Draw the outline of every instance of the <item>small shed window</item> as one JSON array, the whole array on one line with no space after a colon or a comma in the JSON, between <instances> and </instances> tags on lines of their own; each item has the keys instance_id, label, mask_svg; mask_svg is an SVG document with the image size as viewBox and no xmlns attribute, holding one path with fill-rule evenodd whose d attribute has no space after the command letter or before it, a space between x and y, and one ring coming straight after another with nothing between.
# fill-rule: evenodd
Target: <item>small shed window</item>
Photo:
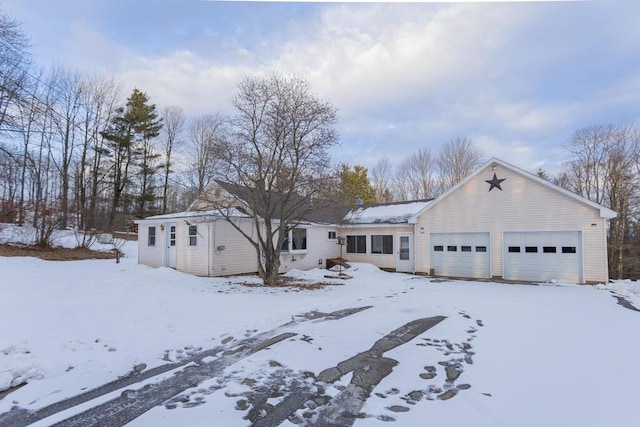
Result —
<instances>
[{"instance_id":1,"label":"small shed window","mask_svg":"<svg viewBox=\"0 0 640 427\"><path fill-rule=\"evenodd\" d=\"M197 246L197 226L195 225L189 225L189 246Z\"/></svg>"},{"instance_id":2,"label":"small shed window","mask_svg":"<svg viewBox=\"0 0 640 427\"><path fill-rule=\"evenodd\" d=\"M149 227L148 228L148 246L155 246L156 238L156 228L155 226L151 226Z\"/></svg>"}]
</instances>

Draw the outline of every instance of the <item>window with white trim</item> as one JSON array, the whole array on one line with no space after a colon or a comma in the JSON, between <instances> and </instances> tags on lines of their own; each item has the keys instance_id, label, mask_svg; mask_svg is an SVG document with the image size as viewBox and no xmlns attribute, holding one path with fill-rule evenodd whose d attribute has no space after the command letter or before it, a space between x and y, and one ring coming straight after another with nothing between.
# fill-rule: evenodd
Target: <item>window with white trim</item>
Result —
<instances>
[{"instance_id":1,"label":"window with white trim","mask_svg":"<svg viewBox=\"0 0 640 427\"><path fill-rule=\"evenodd\" d=\"M327 239L330 240L337 240L337 231L333 230L329 230L327 234Z\"/></svg>"},{"instance_id":2,"label":"window with white trim","mask_svg":"<svg viewBox=\"0 0 640 427\"><path fill-rule=\"evenodd\" d=\"M292 245L292 251L307 251L307 228L293 228L290 233Z\"/></svg>"},{"instance_id":3,"label":"window with white trim","mask_svg":"<svg viewBox=\"0 0 640 427\"><path fill-rule=\"evenodd\" d=\"M393 235L371 235L371 254L393 254Z\"/></svg>"},{"instance_id":4,"label":"window with white trim","mask_svg":"<svg viewBox=\"0 0 640 427\"><path fill-rule=\"evenodd\" d=\"M156 228L155 226L151 226L149 227L148 228L148 246L155 246L156 238Z\"/></svg>"},{"instance_id":5,"label":"window with white trim","mask_svg":"<svg viewBox=\"0 0 640 427\"><path fill-rule=\"evenodd\" d=\"M346 253L366 253L366 235L346 235L347 244L347 248Z\"/></svg>"},{"instance_id":6,"label":"window with white trim","mask_svg":"<svg viewBox=\"0 0 640 427\"><path fill-rule=\"evenodd\" d=\"M189 225L188 236L189 234L189 246L197 246L197 226L195 225Z\"/></svg>"},{"instance_id":7,"label":"window with white trim","mask_svg":"<svg viewBox=\"0 0 640 427\"><path fill-rule=\"evenodd\" d=\"M288 230L285 238L282 244L281 248L281 252L306 252L308 248L307 232L307 228L295 228Z\"/></svg>"}]
</instances>

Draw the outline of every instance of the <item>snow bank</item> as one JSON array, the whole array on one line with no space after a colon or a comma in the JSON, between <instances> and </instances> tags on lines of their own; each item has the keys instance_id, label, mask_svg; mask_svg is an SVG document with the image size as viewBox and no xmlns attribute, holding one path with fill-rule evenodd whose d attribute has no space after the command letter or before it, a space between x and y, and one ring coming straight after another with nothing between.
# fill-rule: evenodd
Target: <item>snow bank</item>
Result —
<instances>
[{"instance_id":1,"label":"snow bank","mask_svg":"<svg viewBox=\"0 0 640 427\"><path fill-rule=\"evenodd\" d=\"M612 281L606 285L597 285L597 288L600 289L612 291L615 294L624 298L632 304L636 308L640 310L640 282L627 279L623 280L618 280Z\"/></svg>"}]
</instances>

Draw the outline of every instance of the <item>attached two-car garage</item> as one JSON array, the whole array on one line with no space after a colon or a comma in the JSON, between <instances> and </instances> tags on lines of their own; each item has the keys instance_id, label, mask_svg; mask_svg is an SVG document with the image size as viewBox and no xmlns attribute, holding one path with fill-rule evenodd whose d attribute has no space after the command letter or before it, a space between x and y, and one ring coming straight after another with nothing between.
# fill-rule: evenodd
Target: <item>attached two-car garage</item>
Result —
<instances>
[{"instance_id":1,"label":"attached two-car garage","mask_svg":"<svg viewBox=\"0 0 640 427\"><path fill-rule=\"evenodd\" d=\"M580 231L556 231L512 232L504 231L503 236L502 252L503 273L493 273L494 276L501 276L506 280L539 281L557 280L573 283L582 282L582 239ZM430 233L430 250L431 266L437 276L480 278L491 278L491 237L489 232L462 232L460 233Z\"/></svg>"}]
</instances>

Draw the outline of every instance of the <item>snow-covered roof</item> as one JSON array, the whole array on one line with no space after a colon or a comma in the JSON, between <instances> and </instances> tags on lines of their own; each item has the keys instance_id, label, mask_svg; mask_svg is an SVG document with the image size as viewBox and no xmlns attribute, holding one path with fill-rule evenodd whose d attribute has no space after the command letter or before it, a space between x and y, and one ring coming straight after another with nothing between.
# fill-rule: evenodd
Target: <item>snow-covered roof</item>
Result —
<instances>
[{"instance_id":1,"label":"snow-covered roof","mask_svg":"<svg viewBox=\"0 0 640 427\"><path fill-rule=\"evenodd\" d=\"M344 218L347 223L356 224L377 224L381 223L396 224L407 223L408 219L426 207L432 201L414 201L410 202L394 203L389 204L370 206L364 206L350 211Z\"/></svg>"},{"instance_id":2,"label":"snow-covered roof","mask_svg":"<svg viewBox=\"0 0 640 427\"><path fill-rule=\"evenodd\" d=\"M214 209L215 210L197 211L189 211L158 215L157 215L134 221L137 223L143 221L160 221L176 219L183 219L190 218L195 219L197 218L203 221L218 219L223 218L223 216L219 211ZM231 208L227 211L230 217L243 218L248 218L248 215L235 208Z\"/></svg>"}]
</instances>

